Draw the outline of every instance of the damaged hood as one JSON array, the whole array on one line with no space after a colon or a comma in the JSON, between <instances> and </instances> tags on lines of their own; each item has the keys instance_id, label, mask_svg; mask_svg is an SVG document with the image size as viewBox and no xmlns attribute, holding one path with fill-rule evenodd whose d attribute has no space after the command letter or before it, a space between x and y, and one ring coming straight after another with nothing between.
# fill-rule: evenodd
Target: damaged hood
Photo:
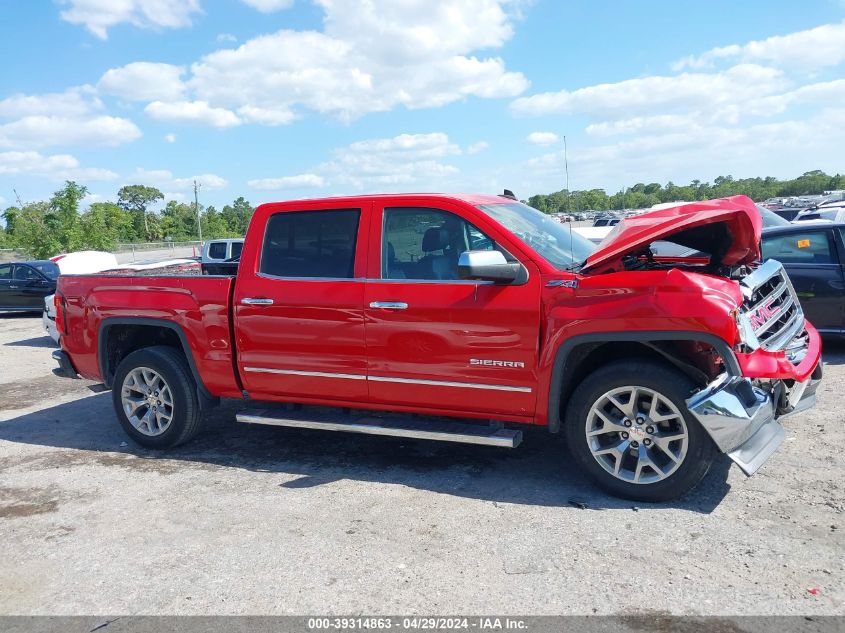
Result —
<instances>
[{"instance_id":1,"label":"damaged hood","mask_svg":"<svg viewBox=\"0 0 845 633\"><path fill-rule=\"evenodd\" d=\"M585 262L581 272L595 271L613 265L625 256L640 251L655 241L666 240L709 254L712 262L727 265L751 263L760 259L760 242L762 227L762 218L753 201L746 196L742 195L700 202L689 203L623 219L607 236Z\"/></svg>"}]
</instances>

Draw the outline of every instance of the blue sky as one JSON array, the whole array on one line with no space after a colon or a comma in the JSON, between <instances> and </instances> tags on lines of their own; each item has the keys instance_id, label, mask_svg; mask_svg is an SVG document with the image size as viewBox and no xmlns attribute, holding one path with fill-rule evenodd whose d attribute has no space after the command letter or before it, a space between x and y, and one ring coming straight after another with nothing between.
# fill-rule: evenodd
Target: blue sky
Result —
<instances>
[{"instance_id":1,"label":"blue sky","mask_svg":"<svg viewBox=\"0 0 845 633\"><path fill-rule=\"evenodd\" d=\"M187 200L194 177L202 183L202 202L220 205L242 194L251 202L377 191L499 191L506 186L524 197L563 188L563 135L567 138L571 187L616 189L642 181L683 183L722 175L791 177L812 169L845 172L845 3L838 0L691 3L660 1L454 0L121 0L37 0L0 3L0 208L15 202L14 188L25 202L45 198L67 178L89 186L90 201L112 199L120 185L138 183L156 185L171 198Z\"/></svg>"}]
</instances>

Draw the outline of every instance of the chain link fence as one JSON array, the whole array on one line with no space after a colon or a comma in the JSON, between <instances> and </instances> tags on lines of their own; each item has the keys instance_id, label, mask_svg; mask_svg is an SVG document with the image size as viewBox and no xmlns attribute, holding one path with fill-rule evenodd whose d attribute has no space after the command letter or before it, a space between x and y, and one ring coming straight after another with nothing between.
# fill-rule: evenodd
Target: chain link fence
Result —
<instances>
[{"instance_id":1,"label":"chain link fence","mask_svg":"<svg viewBox=\"0 0 845 633\"><path fill-rule=\"evenodd\" d=\"M202 243L198 241L172 242L158 242L118 244L111 252L116 256L118 263L133 263L137 262L199 256L202 249ZM0 249L0 262L21 261L32 259L25 251L18 249Z\"/></svg>"}]
</instances>

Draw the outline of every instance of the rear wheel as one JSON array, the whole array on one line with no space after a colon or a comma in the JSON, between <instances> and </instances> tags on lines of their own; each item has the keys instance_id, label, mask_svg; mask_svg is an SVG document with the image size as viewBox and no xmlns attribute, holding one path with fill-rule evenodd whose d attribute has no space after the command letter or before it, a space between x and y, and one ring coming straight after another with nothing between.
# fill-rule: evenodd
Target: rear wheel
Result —
<instances>
[{"instance_id":1,"label":"rear wheel","mask_svg":"<svg viewBox=\"0 0 845 633\"><path fill-rule=\"evenodd\" d=\"M197 433L200 427L200 415L195 382L184 357L178 350L164 346L156 346L136 351L126 356L119 365L115 374L112 390L114 408L122 427L133 440L144 447L159 449L169 448L188 441Z\"/></svg>"},{"instance_id":2,"label":"rear wheel","mask_svg":"<svg viewBox=\"0 0 845 633\"><path fill-rule=\"evenodd\" d=\"M565 429L569 449L576 461L598 485L615 496L641 501L661 501L677 498L695 487L707 472L715 456L715 449L711 439L688 411L685 401L696 387L684 374L656 363L645 361L629 361L609 364L590 375L576 388L568 406Z\"/></svg>"}]
</instances>

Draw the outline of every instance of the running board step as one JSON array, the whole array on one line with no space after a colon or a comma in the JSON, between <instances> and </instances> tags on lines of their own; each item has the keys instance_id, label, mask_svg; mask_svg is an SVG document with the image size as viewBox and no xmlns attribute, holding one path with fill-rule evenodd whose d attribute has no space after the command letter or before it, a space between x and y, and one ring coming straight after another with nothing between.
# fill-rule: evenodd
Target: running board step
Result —
<instances>
[{"instance_id":1,"label":"running board step","mask_svg":"<svg viewBox=\"0 0 845 633\"><path fill-rule=\"evenodd\" d=\"M236 418L238 422L244 423L358 433L443 441L513 448L522 442L522 432L493 426L477 425L467 423L409 419L381 419L373 417L356 417L341 415L331 415L306 417L292 416L290 412L265 409L266 410L245 410L237 413Z\"/></svg>"}]
</instances>

